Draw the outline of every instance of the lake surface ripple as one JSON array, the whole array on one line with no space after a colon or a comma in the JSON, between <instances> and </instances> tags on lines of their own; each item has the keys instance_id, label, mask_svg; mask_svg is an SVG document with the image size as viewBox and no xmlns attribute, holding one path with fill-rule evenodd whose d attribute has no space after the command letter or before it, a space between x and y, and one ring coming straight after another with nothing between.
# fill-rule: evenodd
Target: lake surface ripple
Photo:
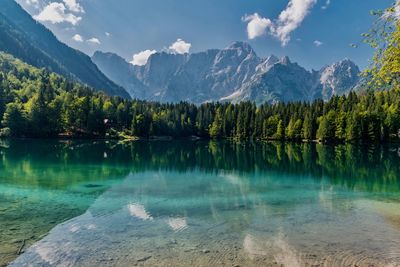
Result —
<instances>
[{"instance_id":1,"label":"lake surface ripple","mask_svg":"<svg viewBox=\"0 0 400 267\"><path fill-rule=\"evenodd\" d=\"M140 141L127 144L104 141L11 140L0 142L0 266L127 266L373 266L400 266L400 145L335 145L248 142L180 141Z\"/></svg>"}]
</instances>

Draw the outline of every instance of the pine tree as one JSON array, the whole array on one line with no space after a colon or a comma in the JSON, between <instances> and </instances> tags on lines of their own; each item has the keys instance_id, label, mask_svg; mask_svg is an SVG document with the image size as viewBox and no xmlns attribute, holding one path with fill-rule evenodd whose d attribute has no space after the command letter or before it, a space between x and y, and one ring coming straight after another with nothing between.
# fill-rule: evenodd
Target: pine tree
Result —
<instances>
[{"instance_id":1,"label":"pine tree","mask_svg":"<svg viewBox=\"0 0 400 267\"><path fill-rule=\"evenodd\" d=\"M312 116L308 113L307 113L304 120L302 130L302 138L305 140L312 140L313 138L313 125L311 117Z\"/></svg>"},{"instance_id":2,"label":"pine tree","mask_svg":"<svg viewBox=\"0 0 400 267\"><path fill-rule=\"evenodd\" d=\"M335 138L338 140L345 140L346 138L346 118L347 114L343 112L339 112L336 116L336 120L335 124L336 124Z\"/></svg>"},{"instance_id":3,"label":"pine tree","mask_svg":"<svg viewBox=\"0 0 400 267\"><path fill-rule=\"evenodd\" d=\"M287 139L295 139L295 120L292 118L291 118L287 127L286 128L285 135Z\"/></svg>"},{"instance_id":4,"label":"pine tree","mask_svg":"<svg viewBox=\"0 0 400 267\"><path fill-rule=\"evenodd\" d=\"M285 128L282 120L279 120L276 133L274 137L275 139L280 140L284 140L285 138Z\"/></svg>"},{"instance_id":5,"label":"pine tree","mask_svg":"<svg viewBox=\"0 0 400 267\"><path fill-rule=\"evenodd\" d=\"M211 138L213 138L217 139L222 137L223 130L222 121L222 112L221 108L218 108L215 116L214 121L211 126L209 130L209 134Z\"/></svg>"},{"instance_id":6,"label":"pine tree","mask_svg":"<svg viewBox=\"0 0 400 267\"><path fill-rule=\"evenodd\" d=\"M300 119L296 120L296 121L294 125L294 136L293 138L297 140L300 140L302 137L302 127L303 123L301 119Z\"/></svg>"},{"instance_id":7,"label":"pine tree","mask_svg":"<svg viewBox=\"0 0 400 267\"><path fill-rule=\"evenodd\" d=\"M10 130L10 134L13 136L21 136L25 134L26 132L26 127L27 122L26 115L21 104L19 103L11 103L7 104L5 112L3 117L2 124Z\"/></svg>"},{"instance_id":8,"label":"pine tree","mask_svg":"<svg viewBox=\"0 0 400 267\"><path fill-rule=\"evenodd\" d=\"M147 137L151 134L150 133L151 120L148 114L139 114L135 116L132 121L132 131L131 131L133 136L143 137Z\"/></svg>"},{"instance_id":9,"label":"pine tree","mask_svg":"<svg viewBox=\"0 0 400 267\"><path fill-rule=\"evenodd\" d=\"M335 139L335 112L332 110L325 115L321 118L321 121L319 127L317 131L317 139L318 139L323 142L336 140Z\"/></svg>"},{"instance_id":10,"label":"pine tree","mask_svg":"<svg viewBox=\"0 0 400 267\"><path fill-rule=\"evenodd\" d=\"M357 140L361 138L361 127L359 117L357 114L353 114L347 118L346 129L346 141L351 142Z\"/></svg>"}]
</instances>

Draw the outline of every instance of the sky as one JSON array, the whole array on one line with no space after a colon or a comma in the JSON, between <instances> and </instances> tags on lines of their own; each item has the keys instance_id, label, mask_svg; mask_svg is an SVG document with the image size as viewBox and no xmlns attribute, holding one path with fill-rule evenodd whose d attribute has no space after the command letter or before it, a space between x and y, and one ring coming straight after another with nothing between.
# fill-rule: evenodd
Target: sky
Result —
<instances>
[{"instance_id":1,"label":"sky","mask_svg":"<svg viewBox=\"0 0 400 267\"><path fill-rule=\"evenodd\" d=\"M192 53L214 48L224 48L236 41L247 41L261 58L273 54L280 57L287 56L292 60L309 69L317 69L345 58L353 60L362 68L367 67L373 52L368 46L363 44L361 35L371 27L374 17L369 14L371 10L383 9L391 5L394 0L17 0L34 18L45 25L62 41L73 47L91 55L97 50L116 53L135 65L144 65L151 54L157 51L167 51L171 53ZM358 44L356 49L351 44Z\"/></svg>"}]
</instances>

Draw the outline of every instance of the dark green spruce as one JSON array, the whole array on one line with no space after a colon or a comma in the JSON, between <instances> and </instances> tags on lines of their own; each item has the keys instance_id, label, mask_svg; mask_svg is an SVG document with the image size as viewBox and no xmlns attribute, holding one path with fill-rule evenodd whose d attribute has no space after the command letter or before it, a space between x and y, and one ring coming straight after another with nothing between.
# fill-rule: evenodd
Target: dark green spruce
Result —
<instances>
[{"instance_id":1,"label":"dark green spruce","mask_svg":"<svg viewBox=\"0 0 400 267\"><path fill-rule=\"evenodd\" d=\"M70 82L58 75L26 64L5 53L0 53L0 101L1 135L19 137L54 137L61 136L84 137L112 137L121 138L133 136L146 138L156 136L186 137L197 136L203 138L261 139L301 141L306 140L318 140L325 142L365 141L378 142L398 139L400 126L400 89L395 89L377 92L351 93L347 96L336 96L327 102L320 100L309 103L298 102L290 103L266 104L259 106L247 101L239 104L223 103L208 103L198 106L189 103L165 104L125 99L118 97L110 97L78 83Z\"/></svg>"}]
</instances>

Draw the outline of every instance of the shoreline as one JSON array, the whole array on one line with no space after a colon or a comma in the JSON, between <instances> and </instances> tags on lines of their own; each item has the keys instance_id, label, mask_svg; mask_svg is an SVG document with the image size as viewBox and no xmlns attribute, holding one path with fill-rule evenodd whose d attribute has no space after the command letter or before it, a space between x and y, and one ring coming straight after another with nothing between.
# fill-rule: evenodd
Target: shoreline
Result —
<instances>
[{"instance_id":1,"label":"shoreline","mask_svg":"<svg viewBox=\"0 0 400 267\"><path fill-rule=\"evenodd\" d=\"M376 141L372 142L367 140L341 141L332 141L310 140L304 140L283 139L255 138L214 138L195 136L178 137L168 136L158 136L144 137L130 136L126 138L94 137L96 136L59 136L37 137L0 137L0 141L9 140L48 140L71 141L114 141L126 143L130 142L141 141L173 141L177 140L198 141L219 141L242 142L269 142L280 143L309 144L336 145L351 144L355 145L359 144L368 145L391 144L395 144L400 143L400 139L395 139L380 141Z\"/></svg>"}]
</instances>

